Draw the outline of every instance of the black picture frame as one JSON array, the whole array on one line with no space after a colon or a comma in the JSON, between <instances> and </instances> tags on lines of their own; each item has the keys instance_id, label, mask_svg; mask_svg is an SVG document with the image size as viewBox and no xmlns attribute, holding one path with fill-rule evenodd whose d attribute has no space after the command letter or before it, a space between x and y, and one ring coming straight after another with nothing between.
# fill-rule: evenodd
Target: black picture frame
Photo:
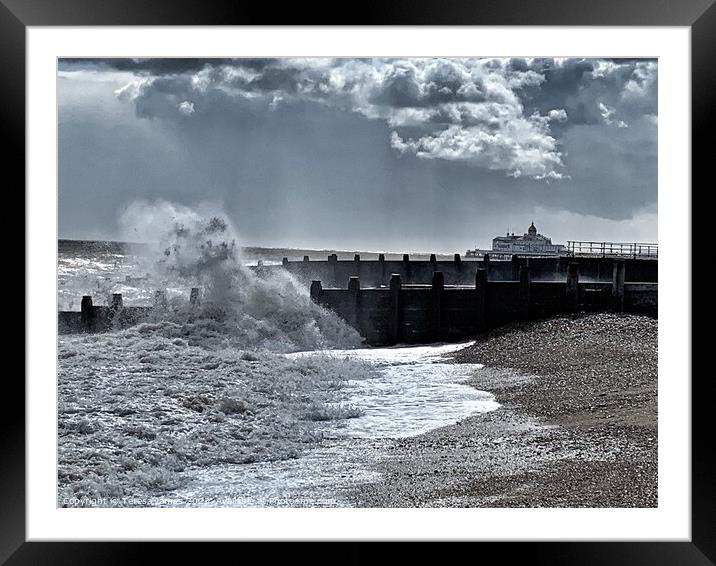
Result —
<instances>
[{"instance_id":1,"label":"black picture frame","mask_svg":"<svg viewBox=\"0 0 716 566\"><path fill-rule=\"evenodd\" d=\"M576 26L589 25L686 26L692 29L692 188L707 181L716 93L716 9L715 0L647 1L628 0L593 2L586 0L549 0L538 2L511 0L461 0L457 1L405 0L362 5L351 14L350 5L321 3L282 5L196 0L127 0L101 3L91 0L0 0L0 121L6 144L5 179L16 187L25 186L25 36L27 26L108 25L349 25L547 25ZM692 379L692 542L570 542L480 543L481 549L467 549L462 545L438 545L441 561L477 558L556 564L713 564L716 560L716 492L711 417L714 388L709 371ZM25 435L24 384L14 371L3 377L5 397L14 401L5 403L0 415L0 561L13 566L24 564L121 564L147 561L149 548L161 554L163 563L181 557L182 561L195 558L205 563L214 562L212 554L226 551L225 545L180 545L165 543L135 543L25 542ZM324 553L328 560L363 562L385 551L374 543L351 543L349 548L317 550L293 543L270 550L274 559L285 553L292 560ZM406 552L426 556L424 545L412 545ZM690 234L684 234L684 247L691 252Z\"/></svg>"}]
</instances>

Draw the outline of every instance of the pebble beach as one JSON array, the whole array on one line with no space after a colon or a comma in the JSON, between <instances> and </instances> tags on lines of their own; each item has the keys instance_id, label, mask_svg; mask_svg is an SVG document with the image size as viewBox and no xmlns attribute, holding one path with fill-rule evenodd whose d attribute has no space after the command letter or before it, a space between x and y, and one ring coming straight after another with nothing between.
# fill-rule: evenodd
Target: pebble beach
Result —
<instances>
[{"instance_id":1,"label":"pebble beach","mask_svg":"<svg viewBox=\"0 0 716 566\"><path fill-rule=\"evenodd\" d=\"M454 354L453 363L485 364L468 382L475 388L493 393L501 406L495 411L470 416L456 423L418 436L393 440L378 465L381 481L355 485L348 496L354 505L369 507L657 507L657 320L642 316L605 313L575 315L503 327L481 336L474 344Z\"/></svg>"}]
</instances>

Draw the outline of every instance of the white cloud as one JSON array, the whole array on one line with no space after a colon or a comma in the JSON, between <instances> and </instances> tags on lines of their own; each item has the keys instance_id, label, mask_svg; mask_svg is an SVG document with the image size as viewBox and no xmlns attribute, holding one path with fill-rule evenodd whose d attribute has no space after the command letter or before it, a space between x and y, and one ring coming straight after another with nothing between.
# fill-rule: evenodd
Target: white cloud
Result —
<instances>
[{"instance_id":1,"label":"white cloud","mask_svg":"<svg viewBox=\"0 0 716 566\"><path fill-rule=\"evenodd\" d=\"M566 59L487 59L465 58L343 59L283 59L225 62L180 74L152 79L141 77L116 92L121 99L135 100L138 115L171 119L173 113L161 108L162 100L186 114L193 113L188 101L222 96L240 103L247 101L269 110L298 101L307 101L361 114L369 119L383 120L391 129L391 146L401 154L412 154L419 158L458 161L517 177L522 176L540 179L557 179L569 177L554 131L579 123L625 128L642 116L655 113L657 62ZM531 114L525 110L525 100L532 100ZM534 102L542 95L542 104Z\"/></svg>"},{"instance_id":2,"label":"white cloud","mask_svg":"<svg viewBox=\"0 0 716 566\"><path fill-rule=\"evenodd\" d=\"M395 129L391 134L391 146L402 154L412 153L420 158L459 161L493 170L503 170L507 175L558 179L563 177L563 164L556 140L550 135L548 121L566 121L566 112L561 109L553 109L547 117L537 116L524 117L524 109L515 89L540 84L545 78L532 70L520 71L508 70L506 60L466 59L410 59L404 60L353 61L348 69L341 66L331 66L329 85L337 85L343 94L349 89L351 109L370 118L383 119L393 128L408 127L420 129L420 134L411 139L404 139Z\"/></svg>"},{"instance_id":3,"label":"white cloud","mask_svg":"<svg viewBox=\"0 0 716 566\"><path fill-rule=\"evenodd\" d=\"M194 113L195 111L194 107L194 103L188 101L184 101L180 103L179 102L178 108L180 112L186 115L190 115Z\"/></svg>"},{"instance_id":4,"label":"white cloud","mask_svg":"<svg viewBox=\"0 0 716 566\"><path fill-rule=\"evenodd\" d=\"M140 97L148 86L151 85L151 79L143 78L136 79L133 79L122 87L113 91L119 100L128 101L133 101Z\"/></svg>"},{"instance_id":5,"label":"white cloud","mask_svg":"<svg viewBox=\"0 0 716 566\"><path fill-rule=\"evenodd\" d=\"M657 63L653 61L645 61L636 64L630 78L625 84L621 95L622 99L627 99L631 97L644 97L648 96L651 89L655 88L657 79Z\"/></svg>"},{"instance_id":6,"label":"white cloud","mask_svg":"<svg viewBox=\"0 0 716 566\"><path fill-rule=\"evenodd\" d=\"M600 101L599 106L600 113L605 123L610 124L612 123L611 118L615 114L615 109L608 106Z\"/></svg>"},{"instance_id":7,"label":"white cloud","mask_svg":"<svg viewBox=\"0 0 716 566\"><path fill-rule=\"evenodd\" d=\"M599 106L600 113L605 124L609 125L613 125L619 128L627 128L630 126L626 122L620 119L613 119L616 113L616 109L605 104L600 101Z\"/></svg>"},{"instance_id":8,"label":"white cloud","mask_svg":"<svg viewBox=\"0 0 716 566\"><path fill-rule=\"evenodd\" d=\"M431 134L415 139L403 139L394 131L391 138L391 145L402 153L414 153L417 157L427 159L443 159L453 161L461 161L491 170L503 170L513 177L527 176L539 179L561 179L565 175L557 170L562 166L561 154L556 147L556 140L545 132L546 127L542 119L513 118L500 122L491 131L481 126L467 127L452 125L436 134Z\"/></svg>"},{"instance_id":9,"label":"white cloud","mask_svg":"<svg viewBox=\"0 0 716 566\"><path fill-rule=\"evenodd\" d=\"M359 113L371 119L381 119L393 128L411 127L420 130L415 139L404 141L397 132L391 139L392 146L402 153L412 153L420 158L453 160L504 172L508 175L558 179L563 177L563 165L555 138L550 135L549 121L566 121L565 110L554 109L546 116L535 115L524 117L524 110L516 89L540 84L545 78L532 70L507 69L506 59L470 59L330 60L279 59L263 68L249 69L239 66L206 67L184 78L156 79L139 78L116 92L120 98L134 100L140 114L169 118L171 114L156 107L161 96L173 102L182 114L189 115L194 112L194 103L188 100L220 94L240 98L265 98L266 109L275 109L279 103L295 100L308 100Z\"/></svg>"},{"instance_id":10,"label":"white cloud","mask_svg":"<svg viewBox=\"0 0 716 566\"><path fill-rule=\"evenodd\" d=\"M563 122L567 121L568 117L567 112L563 109L554 109L549 111L548 115L549 119L555 121L559 122Z\"/></svg>"}]
</instances>

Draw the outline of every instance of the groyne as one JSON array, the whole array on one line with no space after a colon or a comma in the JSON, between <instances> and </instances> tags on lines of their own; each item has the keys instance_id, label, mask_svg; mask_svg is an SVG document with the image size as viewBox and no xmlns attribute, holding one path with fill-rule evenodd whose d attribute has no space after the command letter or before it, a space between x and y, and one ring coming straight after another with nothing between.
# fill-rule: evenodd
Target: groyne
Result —
<instances>
[{"instance_id":1,"label":"groyne","mask_svg":"<svg viewBox=\"0 0 716 566\"><path fill-rule=\"evenodd\" d=\"M509 261L462 261L457 254L452 262L436 261L433 257L427 261L361 261L358 256L352 261L340 261L334 256L325 261L284 262L281 266L255 266L256 276L266 276L276 269L284 269L309 285L312 300L333 311L355 328L372 345L389 345L399 343L423 343L462 339L504 324L539 319L560 314L588 311L612 311L645 314L656 317L658 313L658 260L629 260L606 258L528 258L515 256ZM62 311L57 314L59 333L98 332L130 326L148 318L155 309L165 307L167 301L159 290L153 307L124 306L122 294L114 294L109 305L95 305L91 296L83 296L80 311ZM200 290L194 287L190 294L190 304L199 304ZM328 277L309 279L315 275Z\"/></svg>"},{"instance_id":2,"label":"groyne","mask_svg":"<svg viewBox=\"0 0 716 566\"><path fill-rule=\"evenodd\" d=\"M576 262L568 262L566 278L562 281L533 281L529 265L520 265L516 280L506 281L490 281L486 269L477 268L472 286L446 285L444 273L435 270L429 285L404 284L400 273L392 274L388 286L363 288L359 276L349 277L347 288L325 288L320 280L311 283L311 295L313 300L335 312L355 328L371 345L387 345L399 343L421 343L462 339L504 324L538 319L556 315L588 311L614 311L645 314L656 317L658 312L658 282L627 282L625 262L616 260L613 265L611 281L580 282L580 265Z\"/></svg>"}]
</instances>

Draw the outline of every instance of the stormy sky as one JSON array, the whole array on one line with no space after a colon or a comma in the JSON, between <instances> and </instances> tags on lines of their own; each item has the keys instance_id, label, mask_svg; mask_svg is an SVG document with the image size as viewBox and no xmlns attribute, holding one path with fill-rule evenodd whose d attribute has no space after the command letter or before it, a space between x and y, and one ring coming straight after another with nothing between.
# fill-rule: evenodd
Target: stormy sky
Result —
<instances>
[{"instance_id":1,"label":"stormy sky","mask_svg":"<svg viewBox=\"0 0 716 566\"><path fill-rule=\"evenodd\" d=\"M61 238L132 239L120 219L125 211L162 204L224 211L247 245L400 251L464 252L467 247L489 247L491 238L508 230L523 234L531 221L555 242L577 239L632 241L657 241L657 62L645 59L308 59L64 59L59 61L59 234Z\"/></svg>"}]
</instances>

